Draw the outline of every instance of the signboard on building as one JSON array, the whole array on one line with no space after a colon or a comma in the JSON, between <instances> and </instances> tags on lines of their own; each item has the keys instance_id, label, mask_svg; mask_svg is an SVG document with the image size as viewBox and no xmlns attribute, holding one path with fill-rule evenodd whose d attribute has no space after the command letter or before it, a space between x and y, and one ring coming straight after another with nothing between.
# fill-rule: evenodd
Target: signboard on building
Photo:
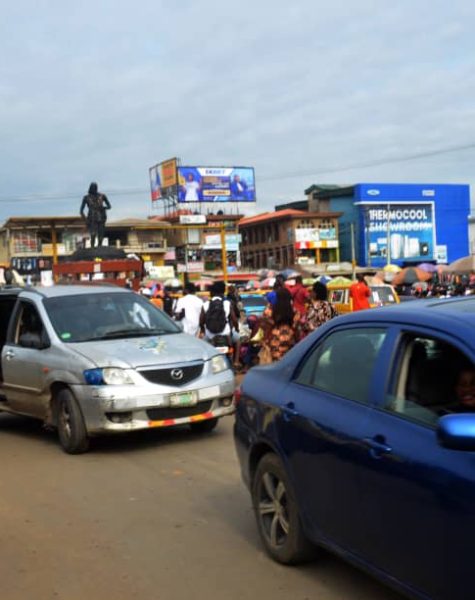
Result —
<instances>
[{"instance_id":1,"label":"signboard on building","mask_svg":"<svg viewBox=\"0 0 475 600\"><path fill-rule=\"evenodd\" d=\"M255 202L256 198L254 168L250 167L217 167L183 166L178 168L178 202Z\"/></svg>"},{"instance_id":2,"label":"signboard on building","mask_svg":"<svg viewBox=\"0 0 475 600\"><path fill-rule=\"evenodd\" d=\"M149 177L150 181L152 202L175 195L177 190L177 159L173 158L154 165L149 170Z\"/></svg>"},{"instance_id":3,"label":"signboard on building","mask_svg":"<svg viewBox=\"0 0 475 600\"><path fill-rule=\"evenodd\" d=\"M180 224L189 225L202 224L206 224L207 220L206 215L202 215L200 214L198 215L181 215L179 216L179 220Z\"/></svg>"},{"instance_id":4,"label":"signboard on building","mask_svg":"<svg viewBox=\"0 0 475 600\"><path fill-rule=\"evenodd\" d=\"M177 273L200 273L204 272L204 262L198 261L194 261L192 262L188 262L188 264L184 264L180 263L177 264Z\"/></svg>"},{"instance_id":5,"label":"signboard on building","mask_svg":"<svg viewBox=\"0 0 475 600\"><path fill-rule=\"evenodd\" d=\"M337 240L336 232L336 228L296 228L295 231L295 242L319 242L323 240Z\"/></svg>"},{"instance_id":6,"label":"signboard on building","mask_svg":"<svg viewBox=\"0 0 475 600\"><path fill-rule=\"evenodd\" d=\"M206 234L205 237L205 243L203 247L206 250L221 250L221 234ZM238 251L241 240L241 234L226 234L225 239L226 247L226 251Z\"/></svg>"},{"instance_id":7,"label":"signboard on building","mask_svg":"<svg viewBox=\"0 0 475 600\"><path fill-rule=\"evenodd\" d=\"M175 272L173 266L151 266L148 270L148 274L150 278L154 279L163 280L170 279L175 277Z\"/></svg>"},{"instance_id":8,"label":"signboard on building","mask_svg":"<svg viewBox=\"0 0 475 600\"><path fill-rule=\"evenodd\" d=\"M387 259L389 253L389 260L402 260L420 261L433 260L435 255L435 243L436 235L434 219L434 207L433 202L419 203L402 203L393 202L382 204L376 203L362 204L367 253L371 260L381 258ZM389 249L388 246L388 232L389 234Z\"/></svg>"},{"instance_id":9,"label":"signboard on building","mask_svg":"<svg viewBox=\"0 0 475 600\"><path fill-rule=\"evenodd\" d=\"M311 249L338 248L338 241L336 237L336 228L299 228L295 230L295 242L294 247L299 250L306 249Z\"/></svg>"},{"instance_id":10,"label":"signboard on building","mask_svg":"<svg viewBox=\"0 0 475 600\"><path fill-rule=\"evenodd\" d=\"M53 256L53 244L42 244L41 247L41 254L44 256ZM65 244L61 243L57 243L59 244L56 244L56 251L58 256L66 255L66 251Z\"/></svg>"},{"instance_id":11,"label":"signboard on building","mask_svg":"<svg viewBox=\"0 0 475 600\"><path fill-rule=\"evenodd\" d=\"M440 264L447 264L448 262L448 250L447 245L436 245L435 252L435 260Z\"/></svg>"}]
</instances>

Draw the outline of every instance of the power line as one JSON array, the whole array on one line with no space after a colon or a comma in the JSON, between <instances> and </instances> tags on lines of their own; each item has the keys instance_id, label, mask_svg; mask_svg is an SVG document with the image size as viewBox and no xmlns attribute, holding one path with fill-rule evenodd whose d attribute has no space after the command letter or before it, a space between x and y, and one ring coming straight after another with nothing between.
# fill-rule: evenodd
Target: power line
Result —
<instances>
[{"instance_id":1,"label":"power line","mask_svg":"<svg viewBox=\"0 0 475 600\"><path fill-rule=\"evenodd\" d=\"M272 181L302 177L312 177L317 175L338 173L353 170L362 169L391 164L405 162L468 150L475 149L475 143L455 146L390 158L351 164L339 167L332 167L303 171L298 171L277 175L259 177L257 181ZM21 202L28 203L59 200L74 199L79 199L83 196L83 192L79 192L75 194L29 194L14 196L0 196L0 202L7 203L14 203ZM127 189L108 190L108 195L118 197L149 193L149 188L131 188Z\"/></svg>"},{"instance_id":2,"label":"power line","mask_svg":"<svg viewBox=\"0 0 475 600\"><path fill-rule=\"evenodd\" d=\"M475 143L472 143L464 145L451 147L436 150L417 153L404 156L365 162L339 167L296 172L268 177L261 177L260 181L270 181L305 176L311 177L311 176L330 173L337 173L352 170L403 162L414 160L462 151L470 149L475 149Z\"/></svg>"}]
</instances>

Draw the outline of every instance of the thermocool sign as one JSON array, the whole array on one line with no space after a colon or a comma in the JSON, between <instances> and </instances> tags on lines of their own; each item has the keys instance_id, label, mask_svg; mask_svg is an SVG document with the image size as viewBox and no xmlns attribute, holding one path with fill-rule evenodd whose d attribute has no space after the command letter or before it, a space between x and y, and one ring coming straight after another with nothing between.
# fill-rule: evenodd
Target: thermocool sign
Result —
<instances>
[{"instance_id":1,"label":"thermocool sign","mask_svg":"<svg viewBox=\"0 0 475 600\"><path fill-rule=\"evenodd\" d=\"M366 236L366 249L371 259L383 258L387 260L388 252L391 260L409 260L416 261L433 260L435 251L435 236L434 211L433 203L401 204L394 203L384 204L376 204L372 203L363 205L364 217L364 225ZM389 247L388 244L388 232L389 234Z\"/></svg>"}]
</instances>

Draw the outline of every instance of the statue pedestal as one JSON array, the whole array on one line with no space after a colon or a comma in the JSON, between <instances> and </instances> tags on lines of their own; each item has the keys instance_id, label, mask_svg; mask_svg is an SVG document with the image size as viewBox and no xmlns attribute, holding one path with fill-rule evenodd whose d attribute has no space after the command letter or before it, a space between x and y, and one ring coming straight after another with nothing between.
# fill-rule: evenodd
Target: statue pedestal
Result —
<instances>
[{"instance_id":1,"label":"statue pedestal","mask_svg":"<svg viewBox=\"0 0 475 600\"><path fill-rule=\"evenodd\" d=\"M67 260L68 262L79 261L95 261L96 259L103 260L122 260L126 258L125 250L107 246L102 246L100 247L77 249Z\"/></svg>"}]
</instances>

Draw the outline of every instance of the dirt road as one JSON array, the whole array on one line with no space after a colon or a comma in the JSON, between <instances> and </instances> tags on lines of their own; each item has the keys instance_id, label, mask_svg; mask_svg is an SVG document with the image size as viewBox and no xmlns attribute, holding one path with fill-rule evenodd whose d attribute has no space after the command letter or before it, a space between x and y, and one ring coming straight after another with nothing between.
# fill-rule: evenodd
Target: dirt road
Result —
<instances>
[{"instance_id":1,"label":"dirt road","mask_svg":"<svg viewBox=\"0 0 475 600\"><path fill-rule=\"evenodd\" d=\"M131 436L97 440L88 455L67 456L58 448L54 433L45 433L35 422L0 414L0 587L2 600L123 600L128 599L159 600L210 600L214 599L271 600L401 600L398 596L338 559L325 555L316 563L298 568L286 568L275 564L263 554L257 535L248 494L241 482L232 441L232 418L222 421L215 432L206 436L192 434L187 430L153 431Z\"/></svg>"}]
</instances>

